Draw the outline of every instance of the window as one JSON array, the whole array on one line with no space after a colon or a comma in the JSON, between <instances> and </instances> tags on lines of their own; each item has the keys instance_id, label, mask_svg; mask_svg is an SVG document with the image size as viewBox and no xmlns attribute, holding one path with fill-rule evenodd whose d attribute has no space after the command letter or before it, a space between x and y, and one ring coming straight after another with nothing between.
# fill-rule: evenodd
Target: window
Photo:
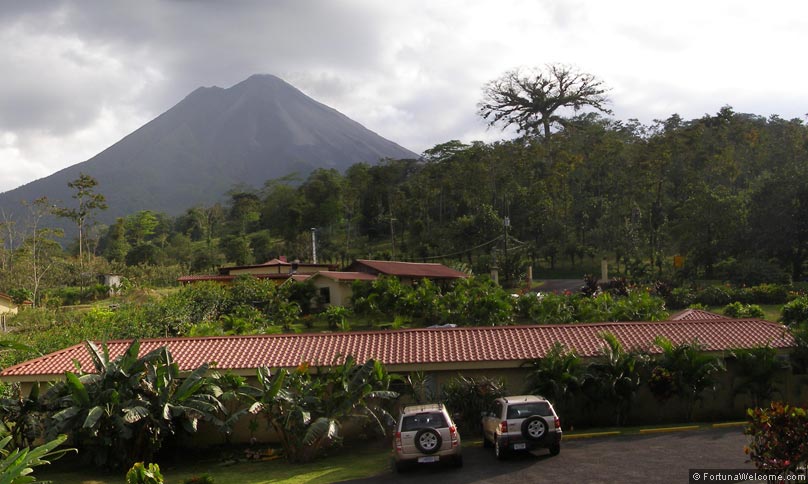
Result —
<instances>
[{"instance_id":1,"label":"window","mask_svg":"<svg viewBox=\"0 0 808 484\"><path fill-rule=\"evenodd\" d=\"M529 403L517 404L509 406L508 411L507 419L515 419L526 418L533 415L547 416L551 416L553 415L547 402L531 402Z\"/></svg>"},{"instance_id":2,"label":"window","mask_svg":"<svg viewBox=\"0 0 808 484\"><path fill-rule=\"evenodd\" d=\"M324 304L330 304L331 302L330 289L329 287L323 287L319 289L319 295L320 301Z\"/></svg>"},{"instance_id":3,"label":"window","mask_svg":"<svg viewBox=\"0 0 808 484\"><path fill-rule=\"evenodd\" d=\"M420 413L415 415L407 416L402 420L401 431L403 432L414 431L426 428L439 428L448 427L442 413L438 412L430 412L428 413Z\"/></svg>"}]
</instances>

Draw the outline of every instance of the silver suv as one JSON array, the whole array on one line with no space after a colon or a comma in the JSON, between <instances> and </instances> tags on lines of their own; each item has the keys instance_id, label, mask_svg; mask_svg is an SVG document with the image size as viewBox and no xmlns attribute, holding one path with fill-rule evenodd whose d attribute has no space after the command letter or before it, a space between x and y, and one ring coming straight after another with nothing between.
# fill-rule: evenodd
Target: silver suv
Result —
<instances>
[{"instance_id":1,"label":"silver suv","mask_svg":"<svg viewBox=\"0 0 808 484\"><path fill-rule=\"evenodd\" d=\"M483 415L482 420L483 446L487 447L494 446L496 458L505 459L511 451L530 450L538 448L548 448L551 455L557 455L560 451L562 432L559 419L549 401L542 397L530 395L504 397L496 399L491 409Z\"/></svg>"},{"instance_id":2,"label":"silver suv","mask_svg":"<svg viewBox=\"0 0 808 484\"><path fill-rule=\"evenodd\" d=\"M403 409L397 423L393 446L393 455L395 471L402 472L411 464L440 462L447 461L458 467L462 466L461 441L456 427L444 405L440 404L428 404L424 405L408 406Z\"/></svg>"}]
</instances>

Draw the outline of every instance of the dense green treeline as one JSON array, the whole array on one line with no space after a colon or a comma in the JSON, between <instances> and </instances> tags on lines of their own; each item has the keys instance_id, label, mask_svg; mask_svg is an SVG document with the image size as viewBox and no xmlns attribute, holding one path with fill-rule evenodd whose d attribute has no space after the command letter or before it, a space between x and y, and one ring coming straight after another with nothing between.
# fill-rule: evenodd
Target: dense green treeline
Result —
<instances>
[{"instance_id":1,"label":"dense green treeline","mask_svg":"<svg viewBox=\"0 0 808 484\"><path fill-rule=\"evenodd\" d=\"M553 267L560 263L573 266L607 257L634 277L653 277L670 272L673 254L685 255L685 275L710 278L743 277L746 272L763 273L768 280L803 279L808 246L808 172L808 129L802 121L735 113L728 107L715 114L686 122L676 115L648 126L588 114L573 118L548 140L532 137L486 144L451 141L427 150L421 160L388 160L378 165L355 164L343 174L333 170L316 170L303 181L287 178L268 181L262 190L233 189L226 204L193 208L174 220L151 213L134 214L109 228L98 249L110 260L128 264L178 262L203 272L225 261L240 264L260 262L281 254L309 260L312 228L316 229L318 256L342 263L357 257L464 261L478 273L487 272L494 262L506 276L516 277L528 263Z\"/></svg>"},{"instance_id":2,"label":"dense green treeline","mask_svg":"<svg viewBox=\"0 0 808 484\"><path fill-rule=\"evenodd\" d=\"M355 164L344 173L320 168L302 180L291 176L266 182L262 188L235 187L223 203L191 208L177 218L147 211L132 214L107 227L92 226L90 213L83 217L85 256L71 259L60 249L58 234L40 224L48 203L32 202L28 221L3 221L2 291L24 288L35 293L50 286L87 285L86 274L101 271L125 272L144 267L175 267L175 272L205 273L225 263L248 264L283 255L309 261L314 228L319 259L343 264L355 258L438 261L464 265L477 273L487 273L495 263L504 278L516 281L530 264L544 268L594 266L605 256L618 271L638 281L673 276L673 255L683 255L686 264L676 274L691 278L721 279L750 284L804 279L808 242L808 127L801 121L736 113L727 106L714 115L686 121L675 115L647 126L634 121L623 122L592 113L568 119L563 129L546 138L536 135L493 143L449 141L427 150L419 160L386 160L377 165ZM74 243L67 251L79 256L79 246Z\"/></svg>"}]
</instances>

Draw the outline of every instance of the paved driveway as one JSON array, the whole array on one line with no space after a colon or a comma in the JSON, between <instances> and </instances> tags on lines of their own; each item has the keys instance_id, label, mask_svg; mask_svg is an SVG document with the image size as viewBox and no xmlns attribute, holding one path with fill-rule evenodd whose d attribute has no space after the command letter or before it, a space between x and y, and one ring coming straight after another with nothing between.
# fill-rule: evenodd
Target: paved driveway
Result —
<instances>
[{"instance_id":1,"label":"paved driveway","mask_svg":"<svg viewBox=\"0 0 808 484\"><path fill-rule=\"evenodd\" d=\"M751 463L745 463L746 457L743 451L747 439L739 428L730 428L638 436L623 436L564 441L560 455L552 458L543 451L515 456L504 462L496 460L491 450L475 446L464 448L464 466L461 470L444 467L420 467L403 474L395 474L389 471L373 478L348 482L367 484L396 482L425 484L435 482L442 484L499 483L553 483L568 482L593 484L608 483L667 483L689 483L688 468L754 468Z\"/></svg>"}]
</instances>

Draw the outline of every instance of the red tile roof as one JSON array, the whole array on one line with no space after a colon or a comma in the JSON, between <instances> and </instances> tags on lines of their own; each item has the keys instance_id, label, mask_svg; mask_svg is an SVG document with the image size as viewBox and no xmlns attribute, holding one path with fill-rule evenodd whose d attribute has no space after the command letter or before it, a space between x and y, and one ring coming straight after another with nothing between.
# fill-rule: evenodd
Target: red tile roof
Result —
<instances>
[{"instance_id":1,"label":"red tile roof","mask_svg":"<svg viewBox=\"0 0 808 484\"><path fill-rule=\"evenodd\" d=\"M141 354L166 344L182 370L191 370L206 362L216 362L219 369L246 370L261 366L278 367L293 367L305 361L315 365L330 365L339 355L352 355L360 362L374 357L386 364L391 371L404 371L425 365L437 365L445 369L456 369L465 364L474 364L478 367L517 367L524 361L545 356L554 343L559 342L575 350L583 357L598 356L603 344L598 335L603 332L611 332L628 348L644 349L652 354L661 351L652 344L656 336L663 336L678 344L696 339L712 352L768 344L776 348L793 347L793 339L783 325L756 319L723 320L692 321L640 322L487 327L283 335L150 339L142 341ZM93 368L82 344L4 369L0 374L0 378L15 380L41 379L61 376L65 370L73 370L73 360L77 360L87 372ZM113 357L121 354L130 341L108 341L110 352Z\"/></svg>"},{"instance_id":2,"label":"red tile roof","mask_svg":"<svg viewBox=\"0 0 808 484\"><path fill-rule=\"evenodd\" d=\"M360 272L325 271L320 271L313 275L312 278L316 276L321 276L337 281L352 281L359 280L368 281L377 280L376 276L371 274Z\"/></svg>"},{"instance_id":3,"label":"red tile roof","mask_svg":"<svg viewBox=\"0 0 808 484\"><path fill-rule=\"evenodd\" d=\"M455 279L469 277L464 273L437 263L424 263L370 260L364 260L358 259L345 270L350 271L354 271L376 273L400 277L421 278L448 279Z\"/></svg>"},{"instance_id":4,"label":"red tile roof","mask_svg":"<svg viewBox=\"0 0 808 484\"><path fill-rule=\"evenodd\" d=\"M697 320L712 320L733 319L716 313L698 309L686 309L672 315L668 318L670 321Z\"/></svg>"},{"instance_id":5,"label":"red tile roof","mask_svg":"<svg viewBox=\"0 0 808 484\"><path fill-rule=\"evenodd\" d=\"M229 275L194 275L182 276L177 279L178 282L183 283L190 282L207 281L228 282L233 280L240 276L252 276L261 279L288 279L291 275L287 273L283 273L279 274L251 274Z\"/></svg>"}]
</instances>

